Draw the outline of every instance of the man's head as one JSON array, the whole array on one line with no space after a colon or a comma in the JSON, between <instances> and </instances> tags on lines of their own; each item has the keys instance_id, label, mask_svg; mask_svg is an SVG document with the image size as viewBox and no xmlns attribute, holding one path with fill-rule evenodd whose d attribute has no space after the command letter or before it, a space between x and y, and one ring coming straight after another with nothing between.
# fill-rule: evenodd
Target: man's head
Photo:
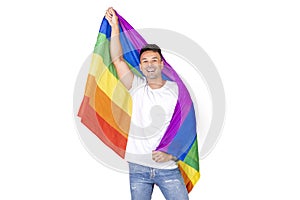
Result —
<instances>
[{"instance_id":1,"label":"man's head","mask_svg":"<svg viewBox=\"0 0 300 200\"><path fill-rule=\"evenodd\" d=\"M162 55L161 50L159 46L155 44L148 44L144 46L140 51L140 56L139 58L141 59L142 54L147 51L151 51L156 52L160 55L160 59L162 59Z\"/></svg>"},{"instance_id":2,"label":"man's head","mask_svg":"<svg viewBox=\"0 0 300 200\"><path fill-rule=\"evenodd\" d=\"M148 79L154 79L161 78L161 70L163 69L163 65L161 49L155 44L147 44L147 45L143 47L140 51L140 69L143 73Z\"/></svg>"}]
</instances>

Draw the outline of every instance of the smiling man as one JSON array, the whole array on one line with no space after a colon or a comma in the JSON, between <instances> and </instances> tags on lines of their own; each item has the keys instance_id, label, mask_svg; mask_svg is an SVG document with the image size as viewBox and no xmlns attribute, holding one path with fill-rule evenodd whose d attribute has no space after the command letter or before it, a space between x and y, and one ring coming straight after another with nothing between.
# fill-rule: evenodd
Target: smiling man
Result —
<instances>
[{"instance_id":1,"label":"smiling man","mask_svg":"<svg viewBox=\"0 0 300 200\"><path fill-rule=\"evenodd\" d=\"M111 27L110 53L112 61L116 69L119 78L124 85L129 91L132 97L132 113L125 158L129 164L130 186L132 199L150 200L152 195L154 184L159 187L166 199L179 200L184 200L188 199L188 193L174 156L160 151L155 151L166 131L170 123L177 102L178 94L178 88L177 83L162 79L162 70L164 66L162 58L161 50L156 44L149 44L142 48L140 52L140 62L139 67L145 77L140 77L134 74L130 69L127 63L124 61L122 48L119 35L120 34L118 18L113 8L109 8L105 15Z\"/></svg>"},{"instance_id":2,"label":"smiling man","mask_svg":"<svg viewBox=\"0 0 300 200\"><path fill-rule=\"evenodd\" d=\"M162 79L161 71L163 68L163 64L161 52L160 48L157 45L153 44L147 44L140 52L140 69L145 76L149 85L152 89L156 89L161 87L167 82Z\"/></svg>"}]
</instances>

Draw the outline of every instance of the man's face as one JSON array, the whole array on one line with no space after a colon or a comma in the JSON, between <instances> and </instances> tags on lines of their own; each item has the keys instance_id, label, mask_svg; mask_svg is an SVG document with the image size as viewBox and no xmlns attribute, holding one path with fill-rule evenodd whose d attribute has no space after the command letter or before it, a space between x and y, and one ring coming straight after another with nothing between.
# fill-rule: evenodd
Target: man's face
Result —
<instances>
[{"instance_id":1,"label":"man's face","mask_svg":"<svg viewBox=\"0 0 300 200\"><path fill-rule=\"evenodd\" d=\"M140 58L140 69L147 79L155 79L161 77L161 71L163 68L163 62L158 52L148 51L144 51L146 52L143 52Z\"/></svg>"}]
</instances>

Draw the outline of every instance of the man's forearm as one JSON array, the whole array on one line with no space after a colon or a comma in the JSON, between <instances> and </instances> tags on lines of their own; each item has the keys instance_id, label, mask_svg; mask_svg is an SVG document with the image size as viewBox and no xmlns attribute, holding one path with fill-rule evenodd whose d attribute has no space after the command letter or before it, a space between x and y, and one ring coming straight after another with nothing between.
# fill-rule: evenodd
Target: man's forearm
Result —
<instances>
[{"instance_id":1,"label":"man's forearm","mask_svg":"<svg viewBox=\"0 0 300 200\"><path fill-rule=\"evenodd\" d=\"M123 53L121 44L119 35L120 33L118 24L114 24L116 25L111 26L112 30L111 33L110 50L110 51L112 62L116 62L120 61L123 57Z\"/></svg>"}]
</instances>

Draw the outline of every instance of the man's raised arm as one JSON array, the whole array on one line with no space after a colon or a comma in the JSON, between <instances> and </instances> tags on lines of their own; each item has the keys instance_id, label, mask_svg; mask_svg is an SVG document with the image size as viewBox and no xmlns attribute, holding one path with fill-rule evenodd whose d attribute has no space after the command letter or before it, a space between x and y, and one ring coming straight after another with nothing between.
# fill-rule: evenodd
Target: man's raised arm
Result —
<instances>
[{"instance_id":1,"label":"man's raised arm","mask_svg":"<svg viewBox=\"0 0 300 200\"><path fill-rule=\"evenodd\" d=\"M127 89L130 89L132 85L133 77L133 73L130 69L126 62L124 61L122 48L119 35L119 33L120 35L118 18L113 8L110 7L106 12L105 16L109 23L111 27L111 36L110 47L110 51L112 62L114 65L116 69L118 76L120 80L124 85Z\"/></svg>"}]
</instances>

